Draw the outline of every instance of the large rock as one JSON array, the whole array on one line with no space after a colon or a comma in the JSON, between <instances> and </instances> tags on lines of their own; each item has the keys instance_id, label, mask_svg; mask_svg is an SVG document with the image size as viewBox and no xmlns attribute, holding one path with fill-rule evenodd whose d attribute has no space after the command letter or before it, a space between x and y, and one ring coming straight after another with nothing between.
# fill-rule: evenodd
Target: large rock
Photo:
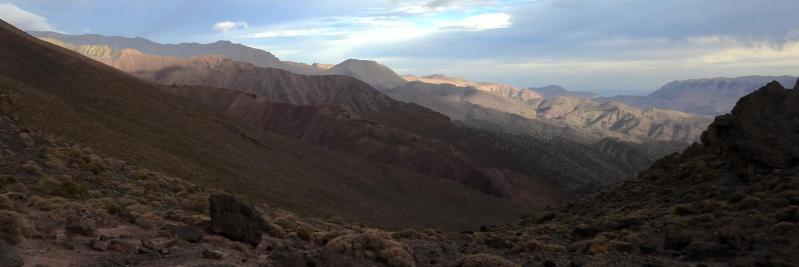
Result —
<instances>
[{"instance_id":1,"label":"large rock","mask_svg":"<svg viewBox=\"0 0 799 267\"><path fill-rule=\"evenodd\" d=\"M231 240L243 242L256 246L260 243L262 232L266 225L264 220L253 207L244 203L229 195L219 194L210 196L210 218L211 216L210 228L211 232L222 235Z\"/></svg>"},{"instance_id":2,"label":"large rock","mask_svg":"<svg viewBox=\"0 0 799 267\"><path fill-rule=\"evenodd\" d=\"M24 262L21 256L17 252L15 248L4 241L0 239L0 266L7 267L20 267L24 265Z\"/></svg>"},{"instance_id":3,"label":"large rock","mask_svg":"<svg viewBox=\"0 0 799 267\"><path fill-rule=\"evenodd\" d=\"M778 168L785 168L794 166L799 160L799 104L799 90L789 90L785 88L778 82L772 82L751 94L741 98L730 114L717 117L706 132L702 136L702 142L705 148L728 159L734 164L744 168L753 163L755 167Z\"/></svg>"}]
</instances>

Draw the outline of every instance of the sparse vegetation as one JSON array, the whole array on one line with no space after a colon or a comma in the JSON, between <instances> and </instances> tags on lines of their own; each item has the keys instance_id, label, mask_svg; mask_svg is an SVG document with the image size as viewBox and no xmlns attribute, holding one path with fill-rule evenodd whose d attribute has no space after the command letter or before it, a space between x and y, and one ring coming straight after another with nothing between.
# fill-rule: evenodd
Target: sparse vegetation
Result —
<instances>
[{"instance_id":1,"label":"sparse vegetation","mask_svg":"<svg viewBox=\"0 0 799 267\"><path fill-rule=\"evenodd\" d=\"M351 234L341 236L329 241L325 247L328 250L358 258L364 258L386 263L390 266L401 267L415 266L410 248L403 244L392 239L387 233L377 230L368 230L363 233Z\"/></svg>"}]
</instances>

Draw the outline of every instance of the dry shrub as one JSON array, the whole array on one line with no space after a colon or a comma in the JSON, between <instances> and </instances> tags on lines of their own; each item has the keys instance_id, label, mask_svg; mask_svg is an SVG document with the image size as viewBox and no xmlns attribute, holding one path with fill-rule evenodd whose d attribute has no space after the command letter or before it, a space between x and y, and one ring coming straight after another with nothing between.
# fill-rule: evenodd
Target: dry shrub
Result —
<instances>
[{"instance_id":1,"label":"dry shrub","mask_svg":"<svg viewBox=\"0 0 799 267\"><path fill-rule=\"evenodd\" d=\"M22 165L23 169L30 174L35 175L43 175L44 173L42 169L37 163L32 161L29 161Z\"/></svg>"},{"instance_id":2,"label":"dry shrub","mask_svg":"<svg viewBox=\"0 0 799 267\"><path fill-rule=\"evenodd\" d=\"M35 144L34 140L31 135L30 135L27 133L20 133L19 138L20 136L20 138L26 147L30 148L34 146Z\"/></svg>"},{"instance_id":3,"label":"dry shrub","mask_svg":"<svg viewBox=\"0 0 799 267\"><path fill-rule=\"evenodd\" d=\"M209 202L207 194L196 193L192 193L179 198L180 205L183 209L203 214L208 214L208 204Z\"/></svg>"},{"instance_id":4,"label":"dry shrub","mask_svg":"<svg viewBox=\"0 0 799 267\"><path fill-rule=\"evenodd\" d=\"M286 215L288 216L284 216L276 218L273 221L274 224L278 225L284 229L288 231L293 231L298 228L299 228L299 226L297 222L297 218L292 215Z\"/></svg>"},{"instance_id":5,"label":"dry shrub","mask_svg":"<svg viewBox=\"0 0 799 267\"><path fill-rule=\"evenodd\" d=\"M139 216L134 219L135 223L145 229L155 229L159 228L167 222L164 219L153 213L147 213Z\"/></svg>"},{"instance_id":6,"label":"dry shrub","mask_svg":"<svg viewBox=\"0 0 799 267\"><path fill-rule=\"evenodd\" d=\"M58 176L47 176L40 179L36 187L40 191L46 194L75 199L86 199L89 195L88 189L74 182L71 177L64 175L60 175Z\"/></svg>"},{"instance_id":7,"label":"dry shrub","mask_svg":"<svg viewBox=\"0 0 799 267\"><path fill-rule=\"evenodd\" d=\"M399 239L417 239L423 236L423 234L418 232L414 229L405 229L398 232L395 232L391 234L392 238Z\"/></svg>"},{"instance_id":8,"label":"dry shrub","mask_svg":"<svg viewBox=\"0 0 799 267\"><path fill-rule=\"evenodd\" d=\"M531 240L526 240L516 244L512 250L517 253L524 252L540 252L559 253L563 253L567 252L567 248L565 246L553 244L547 244L538 240L533 239Z\"/></svg>"},{"instance_id":9,"label":"dry shrub","mask_svg":"<svg viewBox=\"0 0 799 267\"><path fill-rule=\"evenodd\" d=\"M362 258L386 263L390 266L405 267L414 265L413 257L409 247L391 238L387 233L377 230L368 230L364 233L352 234L338 237L328 242L325 249L331 251L351 256L358 259Z\"/></svg>"},{"instance_id":10,"label":"dry shrub","mask_svg":"<svg viewBox=\"0 0 799 267\"><path fill-rule=\"evenodd\" d=\"M27 204L28 198L24 195L20 193L14 192L10 192L8 193L0 194L0 210L8 210L21 212L25 212Z\"/></svg>"},{"instance_id":11,"label":"dry shrub","mask_svg":"<svg viewBox=\"0 0 799 267\"><path fill-rule=\"evenodd\" d=\"M266 232L271 236L277 238L286 238L287 234L283 227L281 227L281 226L271 222L267 222L266 225Z\"/></svg>"},{"instance_id":12,"label":"dry shrub","mask_svg":"<svg viewBox=\"0 0 799 267\"><path fill-rule=\"evenodd\" d=\"M12 192L27 193L28 189L26 185L19 181L16 177L12 176L2 175L0 178L0 192Z\"/></svg>"},{"instance_id":13,"label":"dry shrub","mask_svg":"<svg viewBox=\"0 0 799 267\"><path fill-rule=\"evenodd\" d=\"M468 255L461 259L457 266L466 267L519 267L520 265L499 256L485 253L479 253L481 254Z\"/></svg>"},{"instance_id":14,"label":"dry shrub","mask_svg":"<svg viewBox=\"0 0 799 267\"><path fill-rule=\"evenodd\" d=\"M45 198L37 196L33 196L30 200L32 207L38 210L45 211L52 211L64 207L66 203L65 199L58 197L49 198Z\"/></svg>"}]
</instances>

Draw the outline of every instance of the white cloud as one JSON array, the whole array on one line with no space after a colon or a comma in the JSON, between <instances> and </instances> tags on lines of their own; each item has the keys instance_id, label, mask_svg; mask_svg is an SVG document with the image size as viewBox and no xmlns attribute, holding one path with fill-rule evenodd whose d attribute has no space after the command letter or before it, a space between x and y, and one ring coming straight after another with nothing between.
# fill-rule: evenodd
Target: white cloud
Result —
<instances>
[{"instance_id":1,"label":"white cloud","mask_svg":"<svg viewBox=\"0 0 799 267\"><path fill-rule=\"evenodd\" d=\"M43 17L24 10L12 4L0 4L0 18L16 27L26 31L53 31L54 27L49 24L46 18Z\"/></svg>"},{"instance_id":2,"label":"white cloud","mask_svg":"<svg viewBox=\"0 0 799 267\"><path fill-rule=\"evenodd\" d=\"M234 30L245 29L249 28L249 26L247 22L243 22L239 21L240 22L227 21L223 21L215 24L214 24L212 28L217 31L222 32L226 32Z\"/></svg>"},{"instance_id":3,"label":"white cloud","mask_svg":"<svg viewBox=\"0 0 799 267\"><path fill-rule=\"evenodd\" d=\"M451 21L443 22L444 28L451 28L471 30L487 30L505 28L512 26L510 14L500 13L485 13L487 14L482 14Z\"/></svg>"}]
</instances>

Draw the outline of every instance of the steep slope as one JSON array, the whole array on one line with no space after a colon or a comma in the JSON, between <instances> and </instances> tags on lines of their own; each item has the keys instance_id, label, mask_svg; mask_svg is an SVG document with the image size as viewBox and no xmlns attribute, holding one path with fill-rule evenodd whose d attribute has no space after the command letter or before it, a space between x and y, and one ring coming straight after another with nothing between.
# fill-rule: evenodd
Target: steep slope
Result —
<instances>
[{"instance_id":1,"label":"steep slope","mask_svg":"<svg viewBox=\"0 0 799 267\"><path fill-rule=\"evenodd\" d=\"M560 208L530 216L517 225L496 228L480 233L481 240L503 240L507 246L497 246L496 253L533 265L541 264L545 259L559 266L568 264L589 265L731 266L794 266L799 253L799 244L792 241L799 238L799 179L799 145L799 121L799 87L789 91L775 81L740 100L730 114L717 117L702 136L702 144L695 145L681 153L661 160L637 178Z\"/></svg>"},{"instance_id":2,"label":"steep slope","mask_svg":"<svg viewBox=\"0 0 799 267\"><path fill-rule=\"evenodd\" d=\"M789 76L746 76L734 78L695 79L670 82L648 96L620 96L597 99L601 101L619 101L638 108L654 107L664 109L674 110L703 115L718 115L728 113L738 99L752 92L763 85L774 80L787 85L793 84L796 78Z\"/></svg>"},{"instance_id":3,"label":"steep slope","mask_svg":"<svg viewBox=\"0 0 799 267\"><path fill-rule=\"evenodd\" d=\"M538 87L531 87L527 90L532 90L542 95L543 97L552 99L553 98L564 96L576 98L587 99L591 99L597 96L595 93L588 92L570 91L560 86L554 85L548 85L550 86Z\"/></svg>"},{"instance_id":4,"label":"steep slope","mask_svg":"<svg viewBox=\"0 0 799 267\"><path fill-rule=\"evenodd\" d=\"M462 152L447 143L398 129L386 126L359 114L347 111L337 106L300 106L270 101L261 96L223 89L173 86L168 91L212 106L226 113L230 117L258 128L295 137L311 143L397 166L416 172L437 177L447 178L489 194L510 198L523 205L540 208L562 201L565 197L564 190L547 180L498 169L486 169L475 163Z\"/></svg>"},{"instance_id":5,"label":"steep slope","mask_svg":"<svg viewBox=\"0 0 799 267\"><path fill-rule=\"evenodd\" d=\"M0 89L2 93L1 112L26 126L91 146L95 150L144 167L187 178L196 183L240 193L257 200L267 200L289 209L318 216L340 216L363 222L391 227L439 225L450 227L463 227L489 221L497 222L517 216L520 209L507 201L484 195L448 180L421 175L398 168L310 145L295 139L247 127L201 105L164 92L158 86L127 75L97 62L31 37L3 22L0 27Z\"/></svg>"},{"instance_id":6,"label":"steep slope","mask_svg":"<svg viewBox=\"0 0 799 267\"><path fill-rule=\"evenodd\" d=\"M208 56L186 59L148 55L128 49L115 53L115 57L97 57L89 52L85 55L143 78L165 84L199 86L198 92L186 91L174 86L170 90L179 94L212 105L229 116L256 128L300 138L313 144L353 154L367 159L390 164L418 173L451 179L487 194L510 198L523 205L531 207L542 207L558 202L564 198L563 189L553 185L552 180L561 181L558 177L540 177L538 170L526 168L525 163L492 147L492 141L464 136L465 131L450 122L448 118L426 109L392 100L359 80L344 76L303 76L281 70L260 68L247 63L233 61L215 56ZM222 91L213 87L225 88L254 94L238 94ZM79 51L103 51L104 46Z\"/></svg>"},{"instance_id":7,"label":"steep slope","mask_svg":"<svg viewBox=\"0 0 799 267\"><path fill-rule=\"evenodd\" d=\"M284 69L303 74L313 74L318 73L319 69L305 64L289 62L283 62L269 52L226 41L222 41L206 44L193 43L165 44L158 43L142 38L132 38L116 36L106 36L94 34L73 35L44 31L33 31L29 33L36 37L57 40L74 46L93 45L102 45L107 46L115 50L134 49L147 54L185 58L206 55L220 55L229 59L251 63L260 66Z\"/></svg>"},{"instance_id":8,"label":"steep slope","mask_svg":"<svg viewBox=\"0 0 799 267\"><path fill-rule=\"evenodd\" d=\"M666 141L677 141L687 143L697 140L702 128L709 123L709 119L684 113L650 108L643 110L630 107L620 103L600 103L589 100L566 97L551 99L542 98L524 101L468 87L460 87L449 84L430 84L418 82L411 82L402 87L387 91L386 94L396 99L420 104L459 120L475 120L492 122L501 127L547 138L565 133L579 141L590 143L609 137L631 142ZM487 109L516 115L525 120L510 118L501 113L486 111Z\"/></svg>"},{"instance_id":9,"label":"steep slope","mask_svg":"<svg viewBox=\"0 0 799 267\"><path fill-rule=\"evenodd\" d=\"M622 164L626 165L625 167L637 173L646 169L655 161L671 154L679 152L690 145L683 143L671 141L663 141L639 143L634 143L626 142L610 138L606 138L598 142L593 145L600 153Z\"/></svg>"},{"instance_id":10,"label":"steep slope","mask_svg":"<svg viewBox=\"0 0 799 267\"><path fill-rule=\"evenodd\" d=\"M334 66L326 71L325 74L330 75L343 75L356 78L365 82L380 90L385 90L394 88L404 84L405 80L389 68L374 61L351 59L349 59Z\"/></svg>"},{"instance_id":11,"label":"steep slope","mask_svg":"<svg viewBox=\"0 0 799 267\"><path fill-rule=\"evenodd\" d=\"M504 84L484 82L474 82L461 78L447 76L440 74L418 77L410 75L402 76L405 80L410 82L415 81L431 84L451 84L460 87L469 87L493 93L523 102L543 98L543 96L534 91L528 90L522 90L508 84Z\"/></svg>"}]
</instances>

